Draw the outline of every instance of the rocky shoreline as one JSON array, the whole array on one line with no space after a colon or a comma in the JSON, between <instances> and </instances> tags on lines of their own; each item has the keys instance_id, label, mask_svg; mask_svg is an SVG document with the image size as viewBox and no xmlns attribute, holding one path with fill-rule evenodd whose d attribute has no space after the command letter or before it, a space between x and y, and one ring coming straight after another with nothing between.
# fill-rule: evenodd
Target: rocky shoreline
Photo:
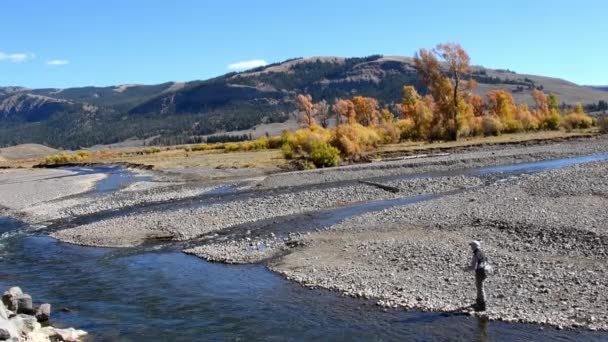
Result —
<instances>
[{"instance_id":1,"label":"rocky shoreline","mask_svg":"<svg viewBox=\"0 0 608 342\"><path fill-rule=\"evenodd\" d=\"M71 328L63 329L55 328L49 325L49 321L51 316L51 304L45 303L38 306L33 305L32 297L24 292L18 287L12 287L4 292L0 306L0 341L9 341L16 342L20 341L43 342L56 341L75 342L79 341L88 334L84 331Z\"/></svg>"}]
</instances>

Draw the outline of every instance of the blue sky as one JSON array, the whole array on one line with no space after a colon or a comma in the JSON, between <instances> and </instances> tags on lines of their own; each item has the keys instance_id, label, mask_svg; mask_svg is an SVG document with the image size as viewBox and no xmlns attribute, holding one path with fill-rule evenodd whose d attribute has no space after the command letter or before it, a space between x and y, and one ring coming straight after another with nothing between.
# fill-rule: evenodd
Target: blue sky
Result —
<instances>
[{"instance_id":1,"label":"blue sky","mask_svg":"<svg viewBox=\"0 0 608 342\"><path fill-rule=\"evenodd\" d=\"M412 56L420 47L432 47L439 42L460 42L469 53L474 64L564 78L580 84L608 84L608 27L606 23L608 0L516 0L492 1L324 0L215 0L1 0L0 5L0 86L15 85L40 88L131 83L157 83L173 80L183 81L213 77L228 72L230 64L259 60L271 63L294 57L327 55L344 56L363 56L375 54Z\"/></svg>"}]
</instances>

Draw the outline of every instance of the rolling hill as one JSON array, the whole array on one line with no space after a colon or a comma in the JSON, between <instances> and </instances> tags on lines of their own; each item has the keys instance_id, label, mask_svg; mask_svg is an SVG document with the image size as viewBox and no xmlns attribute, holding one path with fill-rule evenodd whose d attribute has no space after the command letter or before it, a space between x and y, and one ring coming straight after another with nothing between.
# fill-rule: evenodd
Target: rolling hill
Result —
<instances>
[{"instance_id":1,"label":"rolling hill","mask_svg":"<svg viewBox=\"0 0 608 342\"><path fill-rule=\"evenodd\" d=\"M243 131L258 125L286 122L294 109L293 99L297 93L310 93L316 101L323 99L330 101L355 95L375 96L384 106L391 106L400 99L403 85L412 84L423 94L425 90L409 57L375 55L361 58L322 57L296 58L239 73L231 73L205 81L171 82L154 85L129 84L106 87L84 87L61 89L30 89L12 86L0 88L0 147L25 143L39 143L55 147L74 148L115 143L130 139L143 139L158 136L157 143L182 143L193 137L228 131ZM591 105L608 98L608 94L600 88L584 87L564 80L542 76L518 74L511 71L474 67L470 76L478 82L477 92L484 94L492 89L502 89L512 92L517 101L532 103L531 90L537 89L556 94L562 102L569 104L580 102Z\"/></svg>"}]
</instances>

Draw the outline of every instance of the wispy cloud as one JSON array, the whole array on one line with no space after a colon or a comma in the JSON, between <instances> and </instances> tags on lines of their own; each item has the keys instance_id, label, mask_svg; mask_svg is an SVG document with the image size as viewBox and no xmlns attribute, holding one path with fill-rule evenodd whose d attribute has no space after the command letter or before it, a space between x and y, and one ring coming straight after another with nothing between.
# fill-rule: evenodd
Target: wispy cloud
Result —
<instances>
[{"instance_id":1,"label":"wispy cloud","mask_svg":"<svg viewBox=\"0 0 608 342\"><path fill-rule=\"evenodd\" d=\"M6 61L8 62L17 63L26 61L35 58L35 55L31 53L5 53L0 51L0 62Z\"/></svg>"},{"instance_id":2,"label":"wispy cloud","mask_svg":"<svg viewBox=\"0 0 608 342\"><path fill-rule=\"evenodd\" d=\"M245 70L258 67L267 65L268 64L266 61L262 60L249 60L245 61L242 61L234 63L228 65L228 69L233 70Z\"/></svg>"},{"instance_id":3,"label":"wispy cloud","mask_svg":"<svg viewBox=\"0 0 608 342\"><path fill-rule=\"evenodd\" d=\"M53 60L49 60L45 63L48 65L53 66L57 66L69 64L69 61L67 60L59 59L55 59Z\"/></svg>"}]
</instances>

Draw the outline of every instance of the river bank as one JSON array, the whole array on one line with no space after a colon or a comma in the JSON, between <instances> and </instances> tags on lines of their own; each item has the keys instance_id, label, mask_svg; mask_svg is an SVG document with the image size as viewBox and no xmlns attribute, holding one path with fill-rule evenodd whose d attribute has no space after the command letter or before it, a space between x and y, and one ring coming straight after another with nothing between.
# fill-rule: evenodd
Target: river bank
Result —
<instances>
[{"instance_id":1,"label":"river bank","mask_svg":"<svg viewBox=\"0 0 608 342\"><path fill-rule=\"evenodd\" d=\"M599 161L531 174L525 173L548 166L537 166L491 170L494 166L608 152L608 138L531 146L503 146L442 156L358 165L334 169L278 174L262 178L233 183L235 193L204 197L222 184L208 185L161 183L151 187L143 184L104 195L101 200L86 200L87 193L49 202L41 201L21 212L30 217L60 218L69 223L52 233L53 237L75 244L125 247L150 243L156 239L175 244L188 253L210 260L232 263L265 263L271 269L306 286L326 288L351 296L369 298L383 306L446 312L469 312L460 309L474 300L473 276L460 270L469 258L467 241L474 238L482 240L497 269L496 275L489 280L490 307L485 316L493 320L540 323L560 327L583 327L596 330L608 330L604 286L607 241L606 162ZM155 207L145 208L148 198L171 201L202 197L206 200L187 202L169 211ZM98 209L116 212L109 217L82 224L69 224L74 219L94 214ZM398 188L401 192L393 193L374 186L357 183L361 178ZM576 164L575 160L557 165Z\"/></svg>"}]
</instances>

